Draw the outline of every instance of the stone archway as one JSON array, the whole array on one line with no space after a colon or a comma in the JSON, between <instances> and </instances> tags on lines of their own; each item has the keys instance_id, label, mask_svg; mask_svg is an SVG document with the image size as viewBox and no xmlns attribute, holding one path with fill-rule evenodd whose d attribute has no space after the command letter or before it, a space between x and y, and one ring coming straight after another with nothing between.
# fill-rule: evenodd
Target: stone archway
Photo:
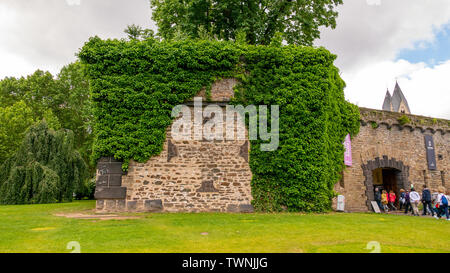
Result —
<instances>
[{"instance_id":1,"label":"stone archway","mask_svg":"<svg viewBox=\"0 0 450 273\"><path fill-rule=\"evenodd\" d=\"M396 178L399 184L405 189L409 189L411 185L409 179L409 166L407 166L401 161L394 158L389 159L385 154L382 159L378 157L373 160L367 161L367 163L362 165L363 173L365 177L366 195L367 199L366 204L369 210L372 210L371 201L374 201L374 184L373 171L380 168L387 168L397 170Z\"/></svg>"}]
</instances>

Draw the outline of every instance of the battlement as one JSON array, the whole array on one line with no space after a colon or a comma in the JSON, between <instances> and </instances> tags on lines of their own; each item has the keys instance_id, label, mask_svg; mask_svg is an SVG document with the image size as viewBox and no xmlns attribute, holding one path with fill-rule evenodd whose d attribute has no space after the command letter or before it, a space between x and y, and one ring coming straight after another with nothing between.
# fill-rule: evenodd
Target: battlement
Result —
<instances>
[{"instance_id":1,"label":"battlement","mask_svg":"<svg viewBox=\"0 0 450 273\"><path fill-rule=\"evenodd\" d=\"M428 130L432 133L440 132L443 134L450 133L450 120L441 119L409 114L372 109L360 107L361 123L362 126L366 126L370 125L375 129L383 125L388 129L390 129L394 126L397 126L400 130L407 129L412 131L416 130L420 130L422 133Z\"/></svg>"}]
</instances>

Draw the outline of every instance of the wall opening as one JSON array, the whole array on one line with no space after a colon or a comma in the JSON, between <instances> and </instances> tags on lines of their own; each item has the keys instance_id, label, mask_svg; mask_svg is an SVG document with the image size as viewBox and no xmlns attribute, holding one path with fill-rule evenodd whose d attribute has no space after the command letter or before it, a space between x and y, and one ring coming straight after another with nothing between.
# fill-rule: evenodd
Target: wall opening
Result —
<instances>
[{"instance_id":1,"label":"wall opening","mask_svg":"<svg viewBox=\"0 0 450 273\"><path fill-rule=\"evenodd\" d=\"M366 195L366 204L369 210L372 210L371 201L374 201L374 194L375 186L388 191L392 190L398 197L399 195L400 189L409 189L411 183L408 181L409 173L409 166L404 165L402 161L397 160L394 158L389 159L386 155L381 158L376 158L367 162L367 163L362 165L363 173L365 177Z\"/></svg>"},{"instance_id":2,"label":"wall opening","mask_svg":"<svg viewBox=\"0 0 450 273\"><path fill-rule=\"evenodd\" d=\"M398 197L400 193L400 188L401 190L404 186L398 182L400 181L398 178L401 171L393 168L379 168L372 171L374 191L376 187L377 188L381 191L381 190L385 190L387 192L393 191L396 195ZM396 199L396 204L394 205L397 205L398 201Z\"/></svg>"}]
</instances>

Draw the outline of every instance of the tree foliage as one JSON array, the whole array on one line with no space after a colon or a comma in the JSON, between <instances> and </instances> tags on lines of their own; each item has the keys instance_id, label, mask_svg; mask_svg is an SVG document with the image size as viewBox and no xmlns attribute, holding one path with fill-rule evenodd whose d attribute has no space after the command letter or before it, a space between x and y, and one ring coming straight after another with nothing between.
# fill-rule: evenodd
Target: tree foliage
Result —
<instances>
[{"instance_id":1,"label":"tree foliage","mask_svg":"<svg viewBox=\"0 0 450 273\"><path fill-rule=\"evenodd\" d=\"M199 38L204 31L220 40L235 40L240 31L245 33L246 39L249 44L257 44L268 45L276 33L283 33L284 40L289 44L306 45L312 45L313 41L321 36L319 29L322 26L335 28L337 14L336 7L344 2L340 0L248 0L244 1L234 0L223 0L219 1L209 0L151 0L151 6L153 7L152 18L157 24L159 29L158 35L165 39L173 39L181 32L191 38Z\"/></svg>"},{"instance_id":2,"label":"tree foliage","mask_svg":"<svg viewBox=\"0 0 450 273\"><path fill-rule=\"evenodd\" d=\"M60 130L56 131L48 128L47 123L43 121L29 128L27 133L15 155L6 160L0 167L0 204L26 204L51 203L67 201L71 201L73 197L73 193L83 191L84 184L87 174L87 170L86 165L80 155L74 148L74 137L71 131Z\"/></svg>"},{"instance_id":3,"label":"tree foliage","mask_svg":"<svg viewBox=\"0 0 450 273\"><path fill-rule=\"evenodd\" d=\"M137 40L153 38L154 36L154 31L150 29L145 29L140 26L133 24L132 25L128 25L126 29L123 31L129 36L127 37L131 40Z\"/></svg>"},{"instance_id":4,"label":"tree foliage","mask_svg":"<svg viewBox=\"0 0 450 273\"><path fill-rule=\"evenodd\" d=\"M63 128L73 130L75 138L75 147L81 151L84 159L88 162L90 156L93 139L90 120L92 119L90 98L89 83L83 72L83 66L78 62L64 66L55 78L51 73L38 70L34 73L26 77L16 78L12 77L4 79L0 81L0 112L11 111L11 107L20 102L24 104L29 111L34 120L39 121L45 118L51 128L56 129ZM7 134L16 142L0 139L0 146L9 148L7 152L10 155L14 153L17 146L13 143L21 143L26 129L31 124L24 116L14 112L14 123L18 124L16 128L21 128L21 133L13 131ZM0 165L5 159L0 154ZM27 126L20 126L20 124L27 124Z\"/></svg>"},{"instance_id":5,"label":"tree foliage","mask_svg":"<svg viewBox=\"0 0 450 273\"><path fill-rule=\"evenodd\" d=\"M234 103L264 105L276 104L280 106L280 146L275 152L260 152L261 141L251 141L250 166L253 174L252 189L255 207L260 210L275 211L286 209L290 211L325 211L330 209L333 185L339 180L339 174L343 168L343 140L348 133L355 135L359 129L359 112L357 107L345 101L343 90L345 85L333 63L335 56L323 48L318 49L298 46L257 46L241 43L210 41L167 41L159 42L153 39L142 41L102 40L96 36L86 43L79 54L82 61L87 64L87 73L91 80L96 138L94 146L95 157L112 156L123 161L126 170L128 160L132 159L143 162L162 151L166 129L172 122L171 112L173 107L191 99L205 86L210 86L217 77L237 77L242 83L237 87Z\"/></svg>"},{"instance_id":6,"label":"tree foliage","mask_svg":"<svg viewBox=\"0 0 450 273\"><path fill-rule=\"evenodd\" d=\"M22 101L19 101L7 107L0 107L0 165L16 151L25 135L27 129L34 121L32 110Z\"/></svg>"}]
</instances>

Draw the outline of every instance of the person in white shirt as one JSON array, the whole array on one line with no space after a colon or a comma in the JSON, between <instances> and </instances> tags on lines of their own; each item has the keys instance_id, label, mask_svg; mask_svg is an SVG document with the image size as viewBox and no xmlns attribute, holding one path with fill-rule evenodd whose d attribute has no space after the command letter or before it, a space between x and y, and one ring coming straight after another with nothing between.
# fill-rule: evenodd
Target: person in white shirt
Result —
<instances>
[{"instance_id":1,"label":"person in white shirt","mask_svg":"<svg viewBox=\"0 0 450 273\"><path fill-rule=\"evenodd\" d=\"M413 209L413 213L415 216L419 216L419 212L418 207L420 200L421 199L419 193L416 192L414 188L412 188L410 194L409 193L410 201L411 205Z\"/></svg>"}]
</instances>

